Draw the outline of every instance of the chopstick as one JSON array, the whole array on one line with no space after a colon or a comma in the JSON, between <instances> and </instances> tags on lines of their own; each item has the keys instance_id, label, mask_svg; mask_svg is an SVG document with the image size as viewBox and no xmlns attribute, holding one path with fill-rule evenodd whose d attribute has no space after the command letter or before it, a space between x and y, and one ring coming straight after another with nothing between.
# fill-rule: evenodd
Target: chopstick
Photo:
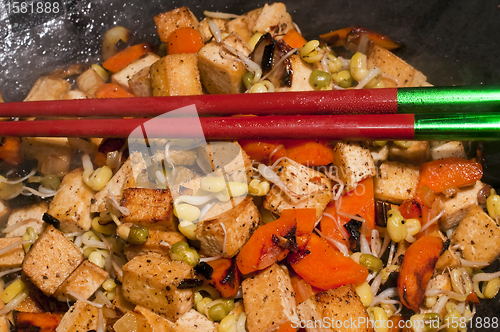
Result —
<instances>
[{"instance_id":1,"label":"chopstick","mask_svg":"<svg viewBox=\"0 0 500 332\"><path fill-rule=\"evenodd\" d=\"M203 138L207 140L272 139L317 139L340 140L350 139L361 140L365 139L384 140L500 140L500 113L459 114L416 114L335 115L279 116L244 117L203 117L136 119L85 119L63 120L19 121L0 122L0 136L12 136L95 137L170 138Z\"/></svg>"},{"instance_id":2,"label":"chopstick","mask_svg":"<svg viewBox=\"0 0 500 332\"><path fill-rule=\"evenodd\" d=\"M286 92L254 94L209 95L160 97L144 97L117 99L95 99L4 103L0 103L0 117L84 117L91 116L114 117L155 117L170 111L194 104L200 115L228 116L238 114L271 115L284 115L299 114L303 115L326 114L378 114L387 113L391 114L463 112L473 111L500 111L500 87L434 87L369 89L330 91Z\"/></svg>"}]
</instances>

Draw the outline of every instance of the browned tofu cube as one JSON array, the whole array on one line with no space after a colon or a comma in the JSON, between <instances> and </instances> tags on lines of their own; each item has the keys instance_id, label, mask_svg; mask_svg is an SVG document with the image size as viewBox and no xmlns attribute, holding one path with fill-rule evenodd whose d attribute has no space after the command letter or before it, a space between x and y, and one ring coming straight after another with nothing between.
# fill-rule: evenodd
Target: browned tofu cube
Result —
<instances>
[{"instance_id":1,"label":"browned tofu cube","mask_svg":"<svg viewBox=\"0 0 500 332\"><path fill-rule=\"evenodd\" d=\"M435 265L436 270L441 271L445 270L448 266L449 269L460 267L461 263L458 257L454 252L449 249L442 253L441 255L436 263L436 267Z\"/></svg>"},{"instance_id":2,"label":"browned tofu cube","mask_svg":"<svg viewBox=\"0 0 500 332\"><path fill-rule=\"evenodd\" d=\"M470 208L479 204L478 199L478 194L483 188L485 184L478 180L474 185L461 188L456 194L451 197L441 197L441 201L443 204L444 212L439 221L440 227L445 230L456 227L460 221L467 213Z\"/></svg>"},{"instance_id":3,"label":"browned tofu cube","mask_svg":"<svg viewBox=\"0 0 500 332\"><path fill-rule=\"evenodd\" d=\"M80 264L84 258L81 252L76 248L74 244L65 237L63 233L59 231L50 225L32 246L30 250L26 255L23 265L23 270L33 283L48 296L54 294L59 286L63 283Z\"/></svg>"},{"instance_id":4,"label":"browned tofu cube","mask_svg":"<svg viewBox=\"0 0 500 332\"><path fill-rule=\"evenodd\" d=\"M389 153L389 158L390 160L414 165L418 165L428 160L430 153L430 145L428 141L413 141L410 147L406 148L394 144L390 144Z\"/></svg>"},{"instance_id":5,"label":"browned tofu cube","mask_svg":"<svg viewBox=\"0 0 500 332\"><path fill-rule=\"evenodd\" d=\"M357 142L338 142L333 149L334 155L334 165L337 171L337 175L345 183L344 192L348 192L354 189L361 180L375 176L376 172L373 158L369 149Z\"/></svg>"},{"instance_id":6,"label":"browned tofu cube","mask_svg":"<svg viewBox=\"0 0 500 332\"><path fill-rule=\"evenodd\" d=\"M463 143L459 141L451 141L440 145L432 147L430 151L432 160L443 159L449 157L454 157L458 158L467 159L467 155L464 148Z\"/></svg>"},{"instance_id":7,"label":"browned tofu cube","mask_svg":"<svg viewBox=\"0 0 500 332\"><path fill-rule=\"evenodd\" d=\"M94 330L95 331L97 330L98 326L99 309L92 305L82 301L77 301L64 315L61 320L58 327L56 328L56 332L81 332Z\"/></svg>"},{"instance_id":8,"label":"browned tofu cube","mask_svg":"<svg viewBox=\"0 0 500 332\"><path fill-rule=\"evenodd\" d=\"M21 237L12 237L10 238L0 238L0 249L3 249L9 246L15 245L14 246L11 250L0 256L0 271L6 270L22 266L23 261L25 256L25 252L23 246L20 242L22 240ZM19 243L16 246L15 243Z\"/></svg>"},{"instance_id":9,"label":"browned tofu cube","mask_svg":"<svg viewBox=\"0 0 500 332\"><path fill-rule=\"evenodd\" d=\"M127 215L122 216L122 221L126 223L131 223L147 227L153 229L159 229L167 231L171 231L175 230L175 223L173 217L172 198L169 190L159 189L133 188L129 188L124 190L123 198L120 204L131 212Z\"/></svg>"},{"instance_id":10,"label":"browned tofu cube","mask_svg":"<svg viewBox=\"0 0 500 332\"><path fill-rule=\"evenodd\" d=\"M466 215L460 222L458 226L453 233L451 240L453 244L459 244L464 259L476 262L488 262L490 263L498 257L500 253L500 226L479 206L475 206L470 208Z\"/></svg>"},{"instance_id":11,"label":"browned tofu cube","mask_svg":"<svg viewBox=\"0 0 500 332\"><path fill-rule=\"evenodd\" d=\"M15 309L15 310L20 312L39 313L44 313L45 311L43 307L38 303L34 296L30 295L28 295Z\"/></svg>"},{"instance_id":12,"label":"browned tofu cube","mask_svg":"<svg viewBox=\"0 0 500 332\"><path fill-rule=\"evenodd\" d=\"M45 175L55 175L62 177L70 171L70 165L73 155L73 148L70 146L67 138L59 137L22 137L22 147L23 153L26 159L36 159L38 163L36 168Z\"/></svg>"},{"instance_id":13,"label":"browned tofu cube","mask_svg":"<svg viewBox=\"0 0 500 332\"><path fill-rule=\"evenodd\" d=\"M134 61L116 73L111 76L111 81L118 84L126 90L130 90L129 81L136 74L143 69L149 70L150 66L154 63L160 59L160 57L153 53L148 53Z\"/></svg>"},{"instance_id":14,"label":"browned tofu cube","mask_svg":"<svg viewBox=\"0 0 500 332\"><path fill-rule=\"evenodd\" d=\"M55 196L50 204L47 213L60 220L60 230L64 232L85 231L90 230L92 219L90 209L91 200L94 195L94 191L83 182L83 168L78 168L67 174L63 179L61 183L61 188Z\"/></svg>"},{"instance_id":15,"label":"browned tofu cube","mask_svg":"<svg viewBox=\"0 0 500 332\"><path fill-rule=\"evenodd\" d=\"M148 322L145 316L140 313L135 311L136 310L131 310L117 320L113 325L113 331L120 332L136 331L145 332L152 332L154 331Z\"/></svg>"},{"instance_id":16,"label":"browned tofu cube","mask_svg":"<svg viewBox=\"0 0 500 332\"><path fill-rule=\"evenodd\" d=\"M138 313L145 317L148 323L151 327L151 332L169 332L174 325L174 323L167 319L155 313L148 309L141 306L135 306L134 312Z\"/></svg>"},{"instance_id":17,"label":"browned tofu cube","mask_svg":"<svg viewBox=\"0 0 500 332\"><path fill-rule=\"evenodd\" d=\"M175 9L171 11L162 13L154 17L154 19L157 29L160 40L164 43L166 43L168 38L173 31L180 28L186 27L190 27L198 29L199 23L197 19L191 11L186 7L181 7Z\"/></svg>"},{"instance_id":18,"label":"browned tofu cube","mask_svg":"<svg viewBox=\"0 0 500 332\"><path fill-rule=\"evenodd\" d=\"M309 78L314 68L311 64L307 63L300 58L300 55L296 54L293 54L289 57L290 61L291 71L294 73L291 77L291 87L283 86L285 87L280 87L275 91L311 91L315 90L313 86L309 83Z\"/></svg>"},{"instance_id":19,"label":"browned tofu cube","mask_svg":"<svg viewBox=\"0 0 500 332\"><path fill-rule=\"evenodd\" d=\"M112 303L113 303L114 307L121 311L124 314L134 309L135 305L124 298L123 293L122 287L119 285L115 288L115 296Z\"/></svg>"},{"instance_id":20,"label":"browned tofu cube","mask_svg":"<svg viewBox=\"0 0 500 332\"><path fill-rule=\"evenodd\" d=\"M275 36L280 36L285 34L291 29L293 29L293 22L291 16L287 12L285 4L278 2L270 4L265 4L260 11L250 11L246 17L249 30L254 33L259 32L264 34L268 32Z\"/></svg>"},{"instance_id":21,"label":"browned tofu cube","mask_svg":"<svg viewBox=\"0 0 500 332\"><path fill-rule=\"evenodd\" d=\"M373 324L368 324L369 316L364 306L352 285L346 285L318 293L300 304L297 309L299 314L300 321L292 321L292 324L300 325L305 327L306 331L320 331L325 332L332 331L373 332ZM314 323L321 324L317 330Z\"/></svg>"},{"instance_id":22,"label":"browned tofu cube","mask_svg":"<svg viewBox=\"0 0 500 332\"><path fill-rule=\"evenodd\" d=\"M101 77L93 68L90 68L76 78L76 82L79 89L86 94L93 98L96 90L101 86L106 83Z\"/></svg>"},{"instance_id":23,"label":"browned tofu cube","mask_svg":"<svg viewBox=\"0 0 500 332\"><path fill-rule=\"evenodd\" d=\"M133 259L123 266L123 280L122 284L123 294L126 299L134 304L143 306L165 317L170 320L175 321L193 306L193 291L190 289L178 289L177 286L185 279L189 279L194 277L194 273L192 267L185 263L180 261L170 261L164 256L154 252L143 255L137 256Z\"/></svg>"},{"instance_id":24,"label":"browned tofu cube","mask_svg":"<svg viewBox=\"0 0 500 332\"><path fill-rule=\"evenodd\" d=\"M124 252L128 260L130 260L136 256L147 253L152 252L156 252L165 256L169 257L170 253L170 249L172 245L178 242L182 241L186 242L186 238L179 232L169 231L164 231L151 229L147 240L144 244L140 245L130 245L124 248Z\"/></svg>"},{"instance_id":25,"label":"browned tofu cube","mask_svg":"<svg viewBox=\"0 0 500 332\"><path fill-rule=\"evenodd\" d=\"M135 96L140 97L148 97L152 96L152 91L150 75L150 67L145 67L136 73L129 79L128 83L130 90Z\"/></svg>"},{"instance_id":26,"label":"browned tofu cube","mask_svg":"<svg viewBox=\"0 0 500 332\"><path fill-rule=\"evenodd\" d=\"M198 58L197 54L192 53L188 54L178 54L168 55L162 58L153 64L150 69L150 75L152 91L153 96L165 96L188 95L199 95L203 94L198 66Z\"/></svg>"},{"instance_id":27,"label":"browned tofu cube","mask_svg":"<svg viewBox=\"0 0 500 332\"><path fill-rule=\"evenodd\" d=\"M74 296L67 293L77 294L79 299L88 299L102 284L109 276L109 273L108 273L96 265L87 260L85 260L63 283L57 290L53 297L57 298L60 301L66 301L67 299L76 300Z\"/></svg>"},{"instance_id":28,"label":"browned tofu cube","mask_svg":"<svg viewBox=\"0 0 500 332\"><path fill-rule=\"evenodd\" d=\"M71 90L71 84L64 79L56 77L50 76L43 76L38 79L26 98L25 97L24 101L32 101L55 100L61 100L64 95Z\"/></svg>"},{"instance_id":29,"label":"browned tofu cube","mask_svg":"<svg viewBox=\"0 0 500 332\"><path fill-rule=\"evenodd\" d=\"M273 265L253 276L246 279L242 282L243 300L245 313L247 317L247 327L249 332L267 332L276 331L279 326L288 321L293 321L298 319L296 310L295 295L288 272L275 263Z\"/></svg>"},{"instance_id":30,"label":"browned tofu cube","mask_svg":"<svg viewBox=\"0 0 500 332\"><path fill-rule=\"evenodd\" d=\"M376 199L386 201L395 204L400 204L405 200L413 197L419 177L419 167L395 162L388 162L390 161L381 163L378 171L378 175L375 177L374 184L374 194Z\"/></svg>"},{"instance_id":31,"label":"browned tofu cube","mask_svg":"<svg viewBox=\"0 0 500 332\"><path fill-rule=\"evenodd\" d=\"M316 210L316 217L318 220L333 196L331 182L324 174L316 170L300 164L292 160L284 159L277 166L278 171L277 174L282 181L286 184L290 194L273 185L273 187L263 203L264 208L280 216L283 210L293 208L312 208Z\"/></svg>"},{"instance_id":32,"label":"browned tofu cube","mask_svg":"<svg viewBox=\"0 0 500 332\"><path fill-rule=\"evenodd\" d=\"M228 258L235 256L250 237L261 222L260 214L251 197L247 197L233 208L231 205L232 201L228 202L229 208L228 210L223 209L220 214L216 210L213 214L211 209L207 214L198 224L195 232L196 236L200 242L201 253L207 256L216 256L221 255ZM222 228L221 223L224 225L226 231ZM215 205L212 209L216 209Z\"/></svg>"},{"instance_id":33,"label":"browned tofu cube","mask_svg":"<svg viewBox=\"0 0 500 332\"><path fill-rule=\"evenodd\" d=\"M43 233L47 225L42 219L44 213L47 212L49 205L45 201L24 207L18 208L13 209L8 219L7 223L7 227L10 227L22 222L29 220L30 221L16 228L9 232L4 236L8 237L19 237L23 235L28 227L32 227L35 233L39 234Z\"/></svg>"},{"instance_id":34,"label":"browned tofu cube","mask_svg":"<svg viewBox=\"0 0 500 332\"><path fill-rule=\"evenodd\" d=\"M217 327L213 321L209 320L206 316L201 314L195 310L191 309L182 316L179 319L171 329L170 332L217 332Z\"/></svg>"},{"instance_id":35,"label":"browned tofu cube","mask_svg":"<svg viewBox=\"0 0 500 332\"><path fill-rule=\"evenodd\" d=\"M387 87L416 87L430 85L426 82L426 78L422 73L394 54L386 49L382 47L375 45L367 60L368 68L378 67L389 77L384 77L382 80L386 88ZM397 81L395 82L392 78L393 78Z\"/></svg>"},{"instance_id":36,"label":"browned tofu cube","mask_svg":"<svg viewBox=\"0 0 500 332\"><path fill-rule=\"evenodd\" d=\"M233 32L223 40L221 45L214 41L207 44L200 49L198 53L198 65L202 83L206 90L211 94L232 94L244 92L245 88L242 81L242 77L247 71L244 65L239 60L224 59L219 52L223 50L222 45L228 45L247 56L252 52L240 36Z\"/></svg>"}]
</instances>

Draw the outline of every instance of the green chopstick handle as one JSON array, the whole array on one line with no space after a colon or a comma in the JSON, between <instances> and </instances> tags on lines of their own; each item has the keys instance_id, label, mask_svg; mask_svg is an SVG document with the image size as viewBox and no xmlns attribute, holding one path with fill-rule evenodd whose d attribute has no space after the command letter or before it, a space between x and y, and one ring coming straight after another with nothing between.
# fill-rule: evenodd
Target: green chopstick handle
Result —
<instances>
[{"instance_id":1,"label":"green chopstick handle","mask_svg":"<svg viewBox=\"0 0 500 332\"><path fill-rule=\"evenodd\" d=\"M486 140L491 141L496 140L500 140L500 113L475 113L439 114L430 114L415 114L415 140Z\"/></svg>"},{"instance_id":2,"label":"green chopstick handle","mask_svg":"<svg viewBox=\"0 0 500 332\"><path fill-rule=\"evenodd\" d=\"M405 114L437 113L456 112L491 112L500 111L500 86L460 86L456 87L430 87L408 88L399 88L397 92L398 113Z\"/></svg>"}]
</instances>

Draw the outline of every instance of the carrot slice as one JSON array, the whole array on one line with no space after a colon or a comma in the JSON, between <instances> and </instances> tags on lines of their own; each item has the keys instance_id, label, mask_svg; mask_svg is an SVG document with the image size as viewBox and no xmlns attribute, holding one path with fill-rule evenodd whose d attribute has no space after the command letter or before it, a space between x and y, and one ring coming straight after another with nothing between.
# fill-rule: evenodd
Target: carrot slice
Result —
<instances>
[{"instance_id":1,"label":"carrot slice","mask_svg":"<svg viewBox=\"0 0 500 332\"><path fill-rule=\"evenodd\" d=\"M213 272L209 283L220 293L222 297L227 298L235 296L238 292L240 283L240 275L235 263L232 259L221 258L216 260L207 262L213 269Z\"/></svg>"},{"instance_id":2,"label":"carrot slice","mask_svg":"<svg viewBox=\"0 0 500 332\"><path fill-rule=\"evenodd\" d=\"M297 221L296 234L297 250L305 250L307 244L310 238L315 226L316 220L316 209L297 209L295 212L295 217Z\"/></svg>"},{"instance_id":3,"label":"carrot slice","mask_svg":"<svg viewBox=\"0 0 500 332\"><path fill-rule=\"evenodd\" d=\"M332 148L326 145L327 141L318 141L296 140L288 140L284 142L286 147L287 155L289 158L303 165L308 166L323 166L332 163L334 159L333 154Z\"/></svg>"},{"instance_id":4,"label":"carrot slice","mask_svg":"<svg viewBox=\"0 0 500 332\"><path fill-rule=\"evenodd\" d=\"M243 149L248 155L251 159L261 163L269 164L275 161L282 157L285 157L287 154L286 150L281 142L274 140L259 141L255 140L243 140L239 142Z\"/></svg>"},{"instance_id":5,"label":"carrot slice","mask_svg":"<svg viewBox=\"0 0 500 332\"><path fill-rule=\"evenodd\" d=\"M289 251L276 243L279 238L283 238L288 239L294 235L297 224L296 218L298 209L287 209L282 212L280 218L258 228L240 251L236 259L238 268L242 274L246 274L264 269L276 262L285 258Z\"/></svg>"},{"instance_id":6,"label":"carrot slice","mask_svg":"<svg viewBox=\"0 0 500 332\"><path fill-rule=\"evenodd\" d=\"M117 84L115 83L108 83L101 86L96 90L95 94L96 98L124 98L135 97L135 96L124 89Z\"/></svg>"},{"instance_id":7,"label":"carrot slice","mask_svg":"<svg viewBox=\"0 0 500 332\"><path fill-rule=\"evenodd\" d=\"M278 332L295 332L298 330L292 326L294 326L291 321L288 321L280 325L277 331Z\"/></svg>"},{"instance_id":8,"label":"carrot slice","mask_svg":"<svg viewBox=\"0 0 500 332\"><path fill-rule=\"evenodd\" d=\"M291 277L291 283L295 293L295 297L296 305L298 305L308 299L312 296L321 291L321 290L318 289L314 287L301 277L299 275L293 274Z\"/></svg>"},{"instance_id":9,"label":"carrot slice","mask_svg":"<svg viewBox=\"0 0 500 332\"><path fill-rule=\"evenodd\" d=\"M150 46L146 43L142 43L136 45L130 46L118 53L108 59L104 62L102 66L106 69L114 73L119 71L134 61L138 59L145 54L151 51Z\"/></svg>"},{"instance_id":10,"label":"carrot slice","mask_svg":"<svg viewBox=\"0 0 500 332\"><path fill-rule=\"evenodd\" d=\"M427 186L436 193L440 193L447 189L454 187L462 187L474 184L478 180L482 179L483 172L481 164L470 160L453 157L449 157L444 159L431 161L421 165L418 187Z\"/></svg>"},{"instance_id":11,"label":"carrot slice","mask_svg":"<svg viewBox=\"0 0 500 332\"><path fill-rule=\"evenodd\" d=\"M59 315L55 314L45 313L40 313L20 312L14 311L14 319L16 327L16 331L21 331L19 332L28 331L55 331L58 326L61 319Z\"/></svg>"},{"instance_id":12,"label":"carrot slice","mask_svg":"<svg viewBox=\"0 0 500 332\"><path fill-rule=\"evenodd\" d=\"M474 291L473 291L467 296L466 300L469 302L471 302L475 304L480 304L480 301L478 297Z\"/></svg>"},{"instance_id":13,"label":"carrot slice","mask_svg":"<svg viewBox=\"0 0 500 332\"><path fill-rule=\"evenodd\" d=\"M368 275L368 270L363 266L355 262L349 257L344 256L343 254L333 248L326 242L313 233L304 252L294 253L289 254L287 258L294 271L312 285L322 290L326 290L348 284L353 284L358 285L363 283Z\"/></svg>"},{"instance_id":14,"label":"carrot slice","mask_svg":"<svg viewBox=\"0 0 500 332\"><path fill-rule=\"evenodd\" d=\"M355 189L350 192L343 195L339 211L352 215L358 215L366 220L364 236L371 236L371 232L375 227L375 206L373 180L371 177L361 181ZM338 228L334 220L327 216L323 216L321 223L321 230L326 236L342 242L347 245L346 240ZM337 202L334 201L329 204L325 210L325 213L329 214L335 218L338 218L340 225L344 225L349 222L352 218L342 215L338 215L336 206Z\"/></svg>"},{"instance_id":15,"label":"carrot slice","mask_svg":"<svg viewBox=\"0 0 500 332\"><path fill-rule=\"evenodd\" d=\"M305 38L297 31L294 29L290 29L283 37L283 41L287 43L290 47L295 48L299 48L303 47L306 43L307 42Z\"/></svg>"},{"instance_id":16,"label":"carrot slice","mask_svg":"<svg viewBox=\"0 0 500 332\"><path fill-rule=\"evenodd\" d=\"M18 165L22 163L24 159L22 152L22 143L20 137L5 137L2 144L0 146L0 159L12 165Z\"/></svg>"},{"instance_id":17,"label":"carrot slice","mask_svg":"<svg viewBox=\"0 0 500 332\"><path fill-rule=\"evenodd\" d=\"M354 26L332 31L326 34L320 35L320 38L335 47L344 46L346 42L348 35L354 38L359 38L363 35L367 35L372 42L376 45L383 47L389 50L395 49L401 47L402 45L401 43L394 40L389 37L373 31L358 26Z\"/></svg>"},{"instance_id":18,"label":"carrot slice","mask_svg":"<svg viewBox=\"0 0 500 332\"><path fill-rule=\"evenodd\" d=\"M443 248L443 243L440 238L427 235L422 237L415 242L406 250L397 283L399 296L403 304L407 307L417 312L425 296L426 289L435 268L435 265L440 255Z\"/></svg>"},{"instance_id":19,"label":"carrot slice","mask_svg":"<svg viewBox=\"0 0 500 332\"><path fill-rule=\"evenodd\" d=\"M197 53L204 44L201 34L198 30L191 27L182 27L172 32L167 39L167 54L172 55L170 54L193 53Z\"/></svg>"}]
</instances>

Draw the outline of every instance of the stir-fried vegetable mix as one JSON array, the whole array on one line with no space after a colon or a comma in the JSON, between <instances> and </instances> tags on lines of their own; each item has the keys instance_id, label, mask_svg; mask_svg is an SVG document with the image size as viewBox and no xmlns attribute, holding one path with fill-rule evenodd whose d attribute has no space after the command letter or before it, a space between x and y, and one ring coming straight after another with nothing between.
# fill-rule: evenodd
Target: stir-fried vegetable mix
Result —
<instances>
[{"instance_id":1,"label":"stir-fried vegetable mix","mask_svg":"<svg viewBox=\"0 0 500 332\"><path fill-rule=\"evenodd\" d=\"M312 134L311 140L204 142L199 140L149 139L146 151L140 151L141 139L18 138L4 137L0 148L0 216L4 222L0 243L1 311L0 332L12 326L19 331L198 331L241 332L345 330L356 324L352 331L466 331L480 303L496 296L500 287L500 272L484 272L500 255L500 196L482 181L483 166L465 150L463 142L383 141L317 141ZM185 6L153 17L161 44L135 43L126 27L113 27L103 37L102 64L74 65L40 78L25 100L167 96L212 93L248 93L417 86L429 86L424 75L391 52L402 44L359 26L329 32L316 40L306 40L282 3L274 3L241 15L207 12L201 22Z\"/></svg>"}]
</instances>

